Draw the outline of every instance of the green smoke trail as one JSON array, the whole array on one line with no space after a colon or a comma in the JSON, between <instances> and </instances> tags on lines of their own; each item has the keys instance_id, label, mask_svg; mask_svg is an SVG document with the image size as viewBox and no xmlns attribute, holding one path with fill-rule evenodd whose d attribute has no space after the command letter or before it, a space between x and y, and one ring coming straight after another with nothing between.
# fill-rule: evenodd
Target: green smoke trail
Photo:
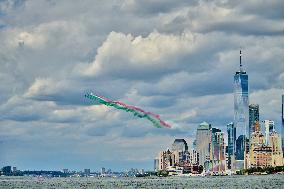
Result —
<instances>
[{"instance_id":1,"label":"green smoke trail","mask_svg":"<svg viewBox=\"0 0 284 189\"><path fill-rule=\"evenodd\" d=\"M156 116L152 116L155 114L148 112L146 112L141 109L135 107L131 107L122 103L118 102L114 102L107 99L106 98L91 94L86 94L85 97L98 102L107 106L110 106L120 110L123 110L127 112L131 112L134 116L141 118L144 118L152 122L155 127L159 128L166 127L171 127L163 121L159 119L159 116L155 115Z\"/></svg>"}]
</instances>

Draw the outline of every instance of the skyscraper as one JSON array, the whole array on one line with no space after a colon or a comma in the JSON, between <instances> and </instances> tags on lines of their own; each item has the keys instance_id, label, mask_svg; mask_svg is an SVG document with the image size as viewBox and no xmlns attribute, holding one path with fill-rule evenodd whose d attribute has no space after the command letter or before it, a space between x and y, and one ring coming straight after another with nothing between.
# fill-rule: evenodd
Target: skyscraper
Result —
<instances>
[{"instance_id":1,"label":"skyscraper","mask_svg":"<svg viewBox=\"0 0 284 189\"><path fill-rule=\"evenodd\" d=\"M254 133L254 127L253 129L255 122L259 122L259 105L257 104L250 104L249 107L249 131L248 136L249 140L252 133L253 131Z\"/></svg>"},{"instance_id":2,"label":"skyscraper","mask_svg":"<svg viewBox=\"0 0 284 189\"><path fill-rule=\"evenodd\" d=\"M210 133L211 125L206 122L203 122L198 126L196 136L196 150L199 154L199 164L203 166L206 159L209 159L210 155L210 141L211 141L210 137Z\"/></svg>"},{"instance_id":3,"label":"skyscraper","mask_svg":"<svg viewBox=\"0 0 284 189\"><path fill-rule=\"evenodd\" d=\"M283 158L284 156L284 95L282 95L282 123L281 134L282 142L282 146Z\"/></svg>"},{"instance_id":4,"label":"skyscraper","mask_svg":"<svg viewBox=\"0 0 284 189\"><path fill-rule=\"evenodd\" d=\"M233 164L232 160L234 160L234 156L236 151L236 128L233 123L229 123L227 126L228 145L228 168L231 169L232 167L232 162Z\"/></svg>"},{"instance_id":5,"label":"skyscraper","mask_svg":"<svg viewBox=\"0 0 284 189\"><path fill-rule=\"evenodd\" d=\"M244 70L243 69L241 59L241 50L240 53L240 70L235 73L234 80L234 124L236 128L236 133L237 137L238 137L242 135L247 136L249 132L248 131L248 121L249 110L248 106L249 102L248 95L248 76ZM244 142L247 140L241 140ZM244 144L240 146L245 146L245 144ZM245 150L245 148L241 148L244 150ZM242 156L244 155L240 156L238 157L244 157ZM241 150L240 149L236 149L239 150Z\"/></svg>"}]
</instances>

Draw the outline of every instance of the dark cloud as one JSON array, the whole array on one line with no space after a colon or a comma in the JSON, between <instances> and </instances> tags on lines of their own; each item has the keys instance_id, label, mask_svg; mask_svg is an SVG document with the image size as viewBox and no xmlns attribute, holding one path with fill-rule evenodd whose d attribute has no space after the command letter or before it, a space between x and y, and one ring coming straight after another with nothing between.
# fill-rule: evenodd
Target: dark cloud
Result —
<instances>
[{"instance_id":1,"label":"dark cloud","mask_svg":"<svg viewBox=\"0 0 284 189\"><path fill-rule=\"evenodd\" d=\"M121 7L123 11L124 10L129 11L136 14L145 15L150 15L154 14L167 13L172 11L176 9L188 6L193 6L197 4L199 2L196 0L177 0L173 2L174 1L168 0L159 0L155 1L151 0L144 0L140 1L135 0L131 1L124 1L124 2Z\"/></svg>"}]
</instances>

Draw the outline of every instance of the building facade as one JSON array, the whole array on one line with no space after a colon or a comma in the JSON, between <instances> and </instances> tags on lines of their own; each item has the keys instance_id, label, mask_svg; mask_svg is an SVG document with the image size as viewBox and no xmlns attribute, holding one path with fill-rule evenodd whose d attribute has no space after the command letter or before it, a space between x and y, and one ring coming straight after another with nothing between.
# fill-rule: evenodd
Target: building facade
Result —
<instances>
[{"instance_id":1,"label":"building facade","mask_svg":"<svg viewBox=\"0 0 284 189\"><path fill-rule=\"evenodd\" d=\"M256 146L251 150L250 157L249 167L251 168L255 168L259 167L263 168L267 167L271 167L272 165L272 151L271 147L264 145L259 145L261 146Z\"/></svg>"},{"instance_id":2,"label":"building facade","mask_svg":"<svg viewBox=\"0 0 284 189\"><path fill-rule=\"evenodd\" d=\"M259 105L257 104L250 104L249 107L249 129L248 138L252 137L251 136L251 134L254 130L253 125L254 127L255 122L259 122Z\"/></svg>"}]
</instances>

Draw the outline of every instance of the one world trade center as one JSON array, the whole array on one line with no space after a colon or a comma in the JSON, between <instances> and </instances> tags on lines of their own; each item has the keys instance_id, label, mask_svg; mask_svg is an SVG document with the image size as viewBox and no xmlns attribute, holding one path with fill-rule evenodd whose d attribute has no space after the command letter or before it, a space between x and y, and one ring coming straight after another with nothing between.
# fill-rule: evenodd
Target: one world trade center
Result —
<instances>
[{"instance_id":1,"label":"one world trade center","mask_svg":"<svg viewBox=\"0 0 284 189\"><path fill-rule=\"evenodd\" d=\"M249 113L249 108L248 87L248 76L244 70L242 66L241 57L242 55L240 50L240 70L235 73L234 78L234 122L236 129L236 134L237 140L236 145L236 159L243 160L244 158L244 154L246 143L246 139L248 135Z\"/></svg>"}]
</instances>

